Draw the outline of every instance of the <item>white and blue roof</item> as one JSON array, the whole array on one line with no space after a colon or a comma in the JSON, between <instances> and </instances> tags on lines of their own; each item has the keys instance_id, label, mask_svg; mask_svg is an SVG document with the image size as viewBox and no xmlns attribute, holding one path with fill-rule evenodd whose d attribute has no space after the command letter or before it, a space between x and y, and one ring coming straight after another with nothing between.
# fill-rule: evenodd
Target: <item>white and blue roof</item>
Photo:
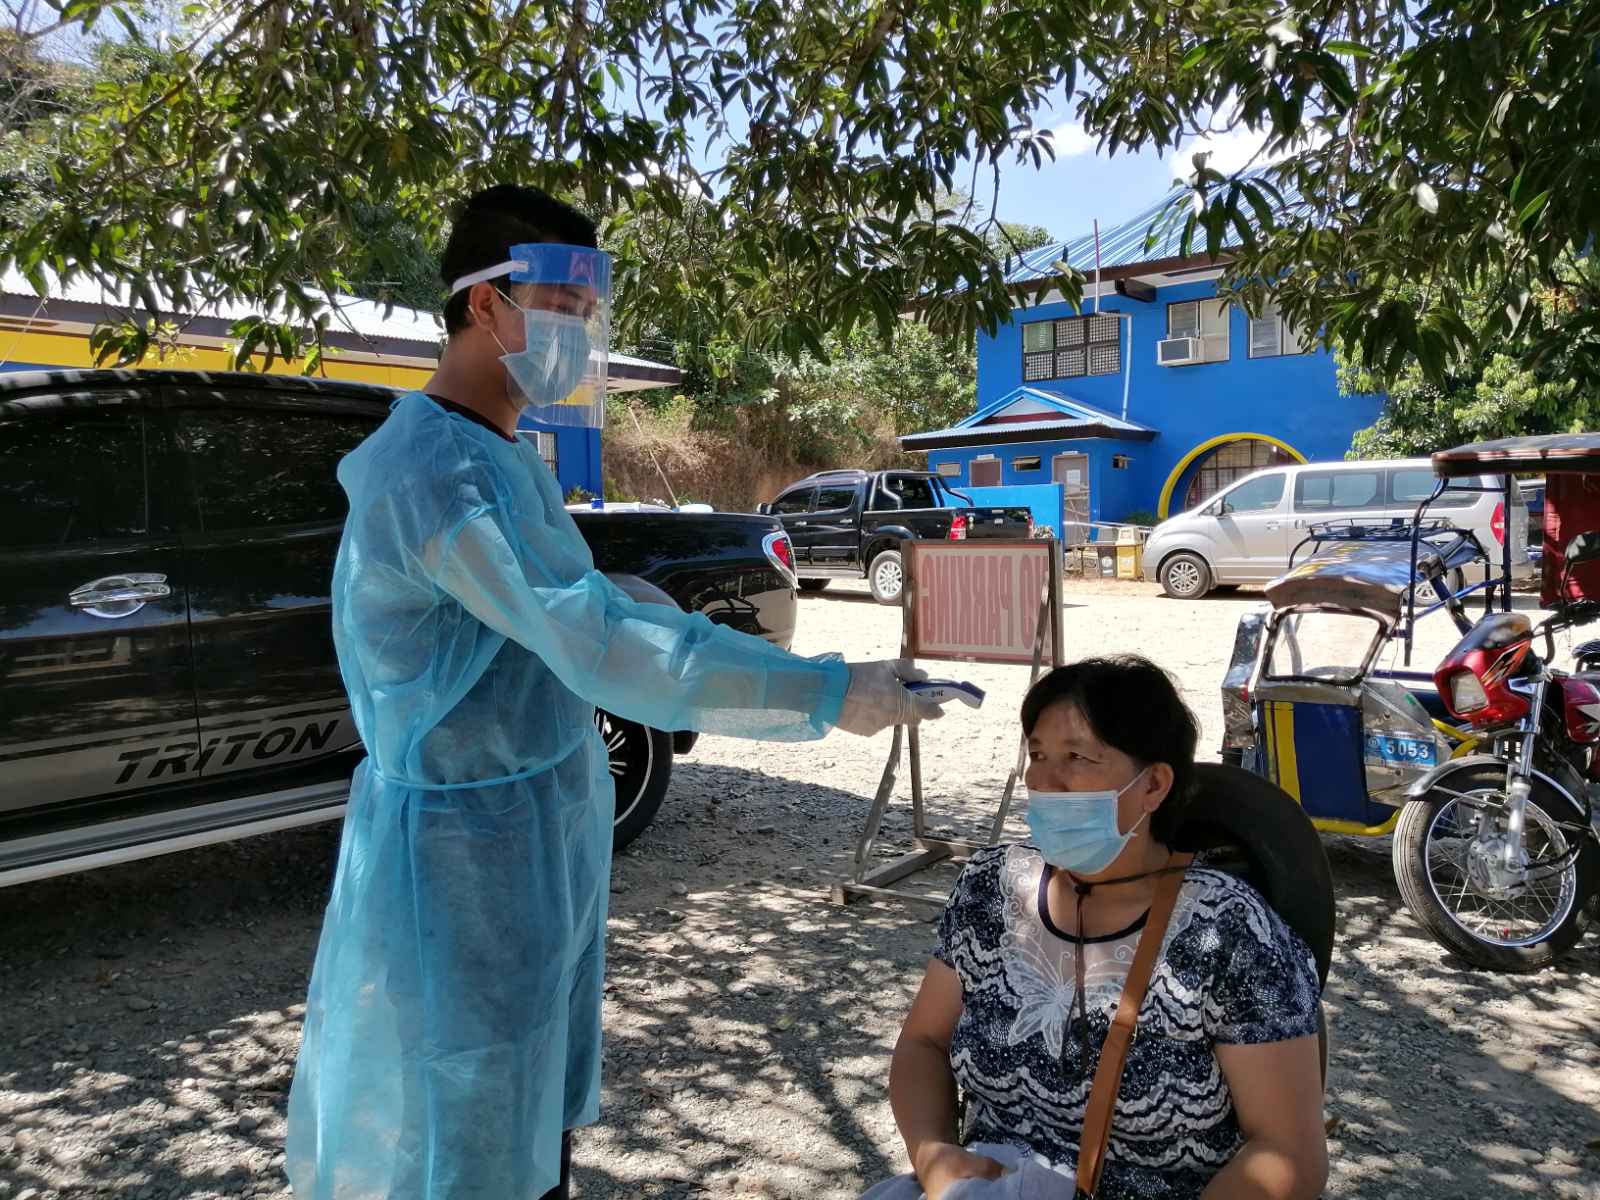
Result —
<instances>
[{"instance_id":1,"label":"white and blue roof","mask_svg":"<svg viewBox=\"0 0 1600 1200\"><path fill-rule=\"evenodd\" d=\"M1187 191L1176 187L1157 203L1121 223L1100 231L1100 267L1103 272L1182 257L1181 240L1184 220L1165 221L1169 207ZM1063 260L1078 271L1093 272L1095 265L1095 237L1092 231L1075 238L1031 250L1022 255L1006 274L1007 284L1021 284L1053 278L1058 274L1052 264ZM1284 201L1280 211L1294 208L1302 202L1298 191L1273 180ZM1229 223L1222 245L1226 249L1236 249L1241 243L1237 229ZM1204 231L1197 231L1189 257L1205 255ZM1259 168L1244 174L1246 180L1260 180L1267 168Z\"/></svg>"},{"instance_id":2,"label":"white and blue roof","mask_svg":"<svg viewBox=\"0 0 1600 1200\"><path fill-rule=\"evenodd\" d=\"M1158 431L1050 390L1032 386L1021 386L950 428L900 436L898 440L905 451L922 451L965 446L1095 438L1148 441L1156 437Z\"/></svg>"}]
</instances>

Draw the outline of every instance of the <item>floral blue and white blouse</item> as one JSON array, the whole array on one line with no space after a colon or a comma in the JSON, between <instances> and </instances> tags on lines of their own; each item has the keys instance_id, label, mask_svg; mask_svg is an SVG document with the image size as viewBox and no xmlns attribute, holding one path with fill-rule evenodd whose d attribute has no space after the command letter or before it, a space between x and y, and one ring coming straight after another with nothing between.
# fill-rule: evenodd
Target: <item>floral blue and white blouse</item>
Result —
<instances>
[{"instance_id":1,"label":"floral blue and white blouse","mask_svg":"<svg viewBox=\"0 0 1600 1200\"><path fill-rule=\"evenodd\" d=\"M1310 950L1249 885L1225 873L1197 865L1188 869L1139 1018L1122 1079L1099 1195L1100 1200L1195 1198L1242 1144L1230 1094L1212 1049L1215 1044L1274 1043L1316 1033L1320 990ZM1093 1075L1145 918L1114 934L1080 942L1051 923L1045 901L1046 868L1036 848L1016 843L982 850L966 866L942 916L937 957L959 974L964 1004L951 1044L951 1065L966 1105L964 1141L1013 1145L1069 1176L1076 1170L1077 1147ZM1074 1027L1075 955L1083 954L1088 1028Z\"/></svg>"}]
</instances>

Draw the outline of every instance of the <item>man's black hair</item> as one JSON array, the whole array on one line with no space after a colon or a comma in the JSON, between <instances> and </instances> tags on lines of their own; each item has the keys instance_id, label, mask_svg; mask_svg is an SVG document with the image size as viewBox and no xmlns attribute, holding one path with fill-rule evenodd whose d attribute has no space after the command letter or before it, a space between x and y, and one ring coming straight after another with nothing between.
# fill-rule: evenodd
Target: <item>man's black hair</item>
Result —
<instances>
[{"instance_id":1,"label":"man's black hair","mask_svg":"<svg viewBox=\"0 0 1600 1200\"><path fill-rule=\"evenodd\" d=\"M470 197L458 212L441 259L440 274L447 289L459 278L507 260L514 245L541 242L597 247L597 224L577 209L535 188L507 184L491 187ZM446 332L452 336L466 327L467 291L447 297L444 309ZM504 289L509 281L504 277L493 281Z\"/></svg>"},{"instance_id":2,"label":"man's black hair","mask_svg":"<svg viewBox=\"0 0 1600 1200\"><path fill-rule=\"evenodd\" d=\"M1026 695L1020 711L1024 733L1030 736L1043 710L1057 702L1069 702L1080 712L1096 737L1144 766L1165 762L1173 771L1173 787L1150 819L1150 831L1157 842L1170 846L1186 815L1193 783L1198 726L1192 712L1184 704L1170 675L1149 660L1135 654L1089 658L1054 669L1036 682Z\"/></svg>"}]
</instances>

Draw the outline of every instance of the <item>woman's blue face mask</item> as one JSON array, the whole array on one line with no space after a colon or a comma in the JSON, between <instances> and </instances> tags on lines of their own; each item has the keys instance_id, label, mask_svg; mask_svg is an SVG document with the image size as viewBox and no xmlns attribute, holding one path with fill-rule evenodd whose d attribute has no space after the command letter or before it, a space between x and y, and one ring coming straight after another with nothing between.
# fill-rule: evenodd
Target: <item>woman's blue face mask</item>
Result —
<instances>
[{"instance_id":1,"label":"woman's blue face mask","mask_svg":"<svg viewBox=\"0 0 1600 1200\"><path fill-rule=\"evenodd\" d=\"M501 362L506 371L508 399L520 410L529 406L552 406L566 400L578 387L589 365L591 346L588 324L582 317L538 308L524 308L500 291L501 298L521 315L524 329L524 348L516 352L508 352L491 327L489 331L502 352Z\"/></svg>"},{"instance_id":2,"label":"woman's blue face mask","mask_svg":"<svg viewBox=\"0 0 1600 1200\"><path fill-rule=\"evenodd\" d=\"M1149 814L1143 814L1127 833L1119 832L1117 811L1119 797L1141 779L1148 768L1143 768L1124 786L1117 790L1052 792L1029 789L1026 816L1033 843L1050 865L1080 875L1096 875L1111 865Z\"/></svg>"}]
</instances>

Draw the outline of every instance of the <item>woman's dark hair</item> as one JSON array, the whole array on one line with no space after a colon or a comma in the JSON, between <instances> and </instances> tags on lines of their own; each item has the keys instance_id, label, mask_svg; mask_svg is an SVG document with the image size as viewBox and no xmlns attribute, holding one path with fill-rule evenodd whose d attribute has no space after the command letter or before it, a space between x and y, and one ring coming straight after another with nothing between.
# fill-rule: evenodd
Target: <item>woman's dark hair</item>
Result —
<instances>
[{"instance_id":1,"label":"woman's dark hair","mask_svg":"<svg viewBox=\"0 0 1600 1200\"><path fill-rule=\"evenodd\" d=\"M1069 702L1080 712L1097 738L1143 766L1165 762L1173 772L1173 786L1150 820L1151 835L1159 842L1170 845L1183 821L1192 788L1198 725L1190 709L1184 704L1171 677L1163 669L1139 655L1092 657L1052 670L1030 688L1021 706L1023 733L1030 736L1043 710L1059 702Z\"/></svg>"},{"instance_id":2,"label":"woman's dark hair","mask_svg":"<svg viewBox=\"0 0 1600 1200\"><path fill-rule=\"evenodd\" d=\"M577 209L535 188L507 184L491 187L470 197L458 212L441 259L440 275L446 288L465 275L506 262L514 245L541 242L597 247L596 223ZM449 296L444 306L445 331L451 336L466 327L466 291Z\"/></svg>"}]
</instances>

